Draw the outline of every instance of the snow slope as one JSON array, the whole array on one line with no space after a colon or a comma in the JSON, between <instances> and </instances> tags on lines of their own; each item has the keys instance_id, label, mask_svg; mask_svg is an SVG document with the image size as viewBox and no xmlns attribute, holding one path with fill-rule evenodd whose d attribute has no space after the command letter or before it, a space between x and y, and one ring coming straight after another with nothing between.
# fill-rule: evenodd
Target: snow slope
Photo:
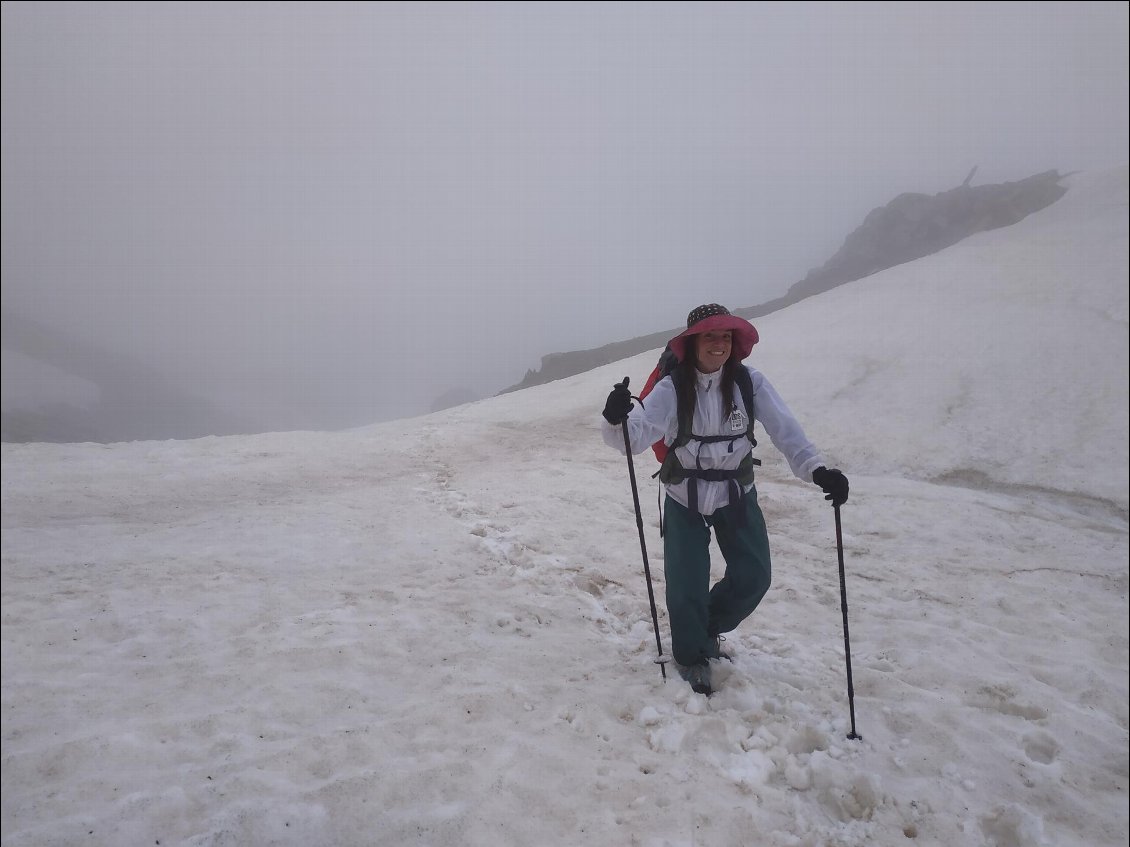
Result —
<instances>
[{"instance_id":1,"label":"snow slope","mask_svg":"<svg viewBox=\"0 0 1130 847\"><path fill-rule=\"evenodd\" d=\"M1014 227L970 238L943 253L858 281L758 321L762 339L750 360L771 378L813 437L852 478L852 499L842 510L859 742L850 739L833 515L815 487L795 480L767 443L758 488L775 552L775 583L761 608L728 639L737 659L716 669L720 689L710 700L659 674L625 460L600 442L598 416L609 387L627 373L639 387L659 351L568 379L424 417L339 433L300 433L106 445L3 445L3 845L684 845L1064 847L1126 844L1127 814L1127 171L1073 176L1067 197ZM664 588L650 453L636 458L656 593ZM688 307L713 299L706 289L688 295Z\"/></svg>"}]
</instances>

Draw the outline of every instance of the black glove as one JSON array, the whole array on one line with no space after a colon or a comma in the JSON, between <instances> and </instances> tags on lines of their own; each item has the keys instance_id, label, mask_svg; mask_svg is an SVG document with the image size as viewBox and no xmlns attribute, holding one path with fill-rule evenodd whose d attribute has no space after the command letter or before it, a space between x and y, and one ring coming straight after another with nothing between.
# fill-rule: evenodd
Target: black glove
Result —
<instances>
[{"instance_id":1,"label":"black glove","mask_svg":"<svg viewBox=\"0 0 1130 847\"><path fill-rule=\"evenodd\" d=\"M825 493L825 499L831 501L833 506L840 506L848 500L849 484L847 477L838 469L831 469L821 466L813 472L812 479Z\"/></svg>"},{"instance_id":2,"label":"black glove","mask_svg":"<svg viewBox=\"0 0 1130 847\"><path fill-rule=\"evenodd\" d=\"M633 408L632 399L628 386L629 378L625 377L622 383L616 384L608 397L605 408L602 413L605 419L614 426L620 425L628 416L629 411Z\"/></svg>"}]
</instances>

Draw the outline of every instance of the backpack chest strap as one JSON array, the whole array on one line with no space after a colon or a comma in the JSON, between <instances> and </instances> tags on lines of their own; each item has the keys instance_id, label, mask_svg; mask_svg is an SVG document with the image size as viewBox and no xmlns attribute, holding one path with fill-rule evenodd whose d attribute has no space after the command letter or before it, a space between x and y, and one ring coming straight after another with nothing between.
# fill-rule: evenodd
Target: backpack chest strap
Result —
<instances>
[{"instance_id":1,"label":"backpack chest strap","mask_svg":"<svg viewBox=\"0 0 1130 847\"><path fill-rule=\"evenodd\" d=\"M751 427L744 432L736 434L727 434L708 436L693 434L688 435L679 446L683 445L687 442L692 440L706 444L738 441L742 438L748 438L751 442L753 446L757 445L756 439L753 434L753 427Z\"/></svg>"},{"instance_id":2,"label":"backpack chest strap","mask_svg":"<svg viewBox=\"0 0 1130 847\"><path fill-rule=\"evenodd\" d=\"M678 484L687 479L720 482L734 480L741 485L752 484L754 477L754 466L761 466L761 461L749 454L744 457L738 467L733 469L703 468L685 468L679 460L675 450L671 450L657 474L661 482L668 484Z\"/></svg>"}]
</instances>

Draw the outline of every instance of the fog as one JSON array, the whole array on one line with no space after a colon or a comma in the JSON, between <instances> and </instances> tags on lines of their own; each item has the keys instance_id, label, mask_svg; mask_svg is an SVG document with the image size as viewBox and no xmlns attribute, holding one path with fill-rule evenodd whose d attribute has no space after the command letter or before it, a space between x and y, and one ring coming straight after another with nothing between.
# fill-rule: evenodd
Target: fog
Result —
<instances>
[{"instance_id":1,"label":"fog","mask_svg":"<svg viewBox=\"0 0 1130 847\"><path fill-rule=\"evenodd\" d=\"M748 307L778 296L831 255L869 211L905 191L933 193L955 187L977 166L976 184L1019 179L1044 170L1095 170L1122 164L1128 156L1128 7L1126 3L550 4L4 3L2 26L3 310L145 362L175 384L273 428L337 428L427 412L441 394L461 386L482 397L514 384L547 353L597 345L675 326L699 302Z\"/></svg>"}]
</instances>

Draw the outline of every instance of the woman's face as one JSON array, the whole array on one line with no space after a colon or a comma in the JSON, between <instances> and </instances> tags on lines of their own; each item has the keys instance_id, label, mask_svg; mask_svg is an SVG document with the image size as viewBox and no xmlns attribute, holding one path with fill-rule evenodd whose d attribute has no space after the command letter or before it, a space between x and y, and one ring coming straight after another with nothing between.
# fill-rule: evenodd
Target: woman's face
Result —
<instances>
[{"instance_id":1,"label":"woman's face","mask_svg":"<svg viewBox=\"0 0 1130 847\"><path fill-rule=\"evenodd\" d=\"M730 357L732 348L732 331L727 330L723 331L709 331L695 336L696 344L695 349L698 369L704 373L713 373L719 370Z\"/></svg>"}]
</instances>

